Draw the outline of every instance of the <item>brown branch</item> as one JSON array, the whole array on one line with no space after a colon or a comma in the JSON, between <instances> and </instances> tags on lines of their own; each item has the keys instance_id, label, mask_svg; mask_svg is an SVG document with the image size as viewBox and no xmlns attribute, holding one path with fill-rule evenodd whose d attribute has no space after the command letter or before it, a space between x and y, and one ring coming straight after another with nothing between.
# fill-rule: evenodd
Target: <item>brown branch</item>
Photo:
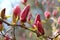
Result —
<instances>
[{"instance_id":1,"label":"brown branch","mask_svg":"<svg viewBox=\"0 0 60 40\"><path fill-rule=\"evenodd\" d=\"M53 38L57 38L60 34L60 32L58 35Z\"/></svg>"},{"instance_id":2,"label":"brown branch","mask_svg":"<svg viewBox=\"0 0 60 40\"><path fill-rule=\"evenodd\" d=\"M30 30L29 28L25 27L25 25L20 25L16 24L14 25L9 23L5 20L0 18L0 22L1 20L3 22L9 26L18 26L27 30L29 30L37 34L38 34L37 31ZM60 35L59 33L57 36L53 37L45 36L43 35L44 38L48 38L52 40ZM7 33L7 32L6 31L6 33ZM41 36L41 35L40 34L40 36Z\"/></svg>"},{"instance_id":3,"label":"brown branch","mask_svg":"<svg viewBox=\"0 0 60 40\"><path fill-rule=\"evenodd\" d=\"M32 30L31 30L26 27L24 26L26 25L22 25L14 24L16 25L8 23L6 20L0 18L0 22L1 21L8 25L9 26L18 26L25 29L29 30L35 33L37 32Z\"/></svg>"}]
</instances>

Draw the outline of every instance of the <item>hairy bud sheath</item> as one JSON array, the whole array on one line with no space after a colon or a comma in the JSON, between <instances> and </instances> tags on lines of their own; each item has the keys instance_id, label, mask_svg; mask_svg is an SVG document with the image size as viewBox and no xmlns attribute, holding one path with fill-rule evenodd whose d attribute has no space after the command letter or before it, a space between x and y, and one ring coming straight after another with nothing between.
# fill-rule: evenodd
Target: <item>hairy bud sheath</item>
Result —
<instances>
[{"instance_id":1,"label":"hairy bud sheath","mask_svg":"<svg viewBox=\"0 0 60 40\"><path fill-rule=\"evenodd\" d=\"M6 8L4 8L3 10L2 8L1 14L1 18L5 19L5 14Z\"/></svg>"},{"instance_id":2,"label":"hairy bud sheath","mask_svg":"<svg viewBox=\"0 0 60 40\"><path fill-rule=\"evenodd\" d=\"M27 5L22 11L20 17L20 21L22 22L26 22L28 14L30 10L30 5Z\"/></svg>"},{"instance_id":3,"label":"hairy bud sheath","mask_svg":"<svg viewBox=\"0 0 60 40\"><path fill-rule=\"evenodd\" d=\"M46 19L50 18L50 12L48 11L46 11L45 10L44 15Z\"/></svg>"}]
</instances>

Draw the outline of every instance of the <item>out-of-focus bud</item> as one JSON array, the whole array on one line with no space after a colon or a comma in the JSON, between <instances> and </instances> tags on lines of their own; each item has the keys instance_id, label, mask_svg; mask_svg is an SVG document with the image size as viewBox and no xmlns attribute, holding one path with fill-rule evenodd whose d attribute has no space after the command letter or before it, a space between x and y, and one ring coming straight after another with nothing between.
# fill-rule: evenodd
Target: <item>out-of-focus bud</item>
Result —
<instances>
[{"instance_id":1,"label":"out-of-focus bud","mask_svg":"<svg viewBox=\"0 0 60 40\"><path fill-rule=\"evenodd\" d=\"M27 0L21 0L21 1L25 6L27 1Z\"/></svg>"},{"instance_id":2,"label":"out-of-focus bud","mask_svg":"<svg viewBox=\"0 0 60 40\"><path fill-rule=\"evenodd\" d=\"M49 5L51 5L51 2L48 0L46 0L46 3Z\"/></svg>"},{"instance_id":3,"label":"out-of-focus bud","mask_svg":"<svg viewBox=\"0 0 60 40\"><path fill-rule=\"evenodd\" d=\"M58 23L60 26L60 17L58 17Z\"/></svg>"},{"instance_id":4,"label":"out-of-focus bud","mask_svg":"<svg viewBox=\"0 0 60 40\"><path fill-rule=\"evenodd\" d=\"M26 22L28 14L30 10L30 5L28 5L21 11L20 20L22 22Z\"/></svg>"},{"instance_id":5,"label":"out-of-focus bud","mask_svg":"<svg viewBox=\"0 0 60 40\"><path fill-rule=\"evenodd\" d=\"M32 14L30 12L27 18L27 22L30 23L30 18L31 20Z\"/></svg>"},{"instance_id":6,"label":"out-of-focus bud","mask_svg":"<svg viewBox=\"0 0 60 40\"><path fill-rule=\"evenodd\" d=\"M44 30L42 26L42 22L41 24L38 20L37 23L37 28L39 33L40 31L41 35L44 35Z\"/></svg>"},{"instance_id":7,"label":"out-of-focus bud","mask_svg":"<svg viewBox=\"0 0 60 40\"><path fill-rule=\"evenodd\" d=\"M8 32L7 34L5 34L4 40L12 40L12 38Z\"/></svg>"},{"instance_id":8,"label":"out-of-focus bud","mask_svg":"<svg viewBox=\"0 0 60 40\"><path fill-rule=\"evenodd\" d=\"M38 0L35 0L35 6L38 6L39 4Z\"/></svg>"},{"instance_id":9,"label":"out-of-focus bud","mask_svg":"<svg viewBox=\"0 0 60 40\"><path fill-rule=\"evenodd\" d=\"M9 37L5 37L4 40L10 40L10 38Z\"/></svg>"},{"instance_id":10,"label":"out-of-focus bud","mask_svg":"<svg viewBox=\"0 0 60 40\"><path fill-rule=\"evenodd\" d=\"M57 10L53 10L52 15L55 16L59 13L58 12Z\"/></svg>"},{"instance_id":11,"label":"out-of-focus bud","mask_svg":"<svg viewBox=\"0 0 60 40\"><path fill-rule=\"evenodd\" d=\"M55 3L55 1L53 0L51 4L53 7Z\"/></svg>"},{"instance_id":12,"label":"out-of-focus bud","mask_svg":"<svg viewBox=\"0 0 60 40\"><path fill-rule=\"evenodd\" d=\"M49 11L45 11L44 14L45 18L48 19L50 18L50 12Z\"/></svg>"},{"instance_id":13,"label":"out-of-focus bud","mask_svg":"<svg viewBox=\"0 0 60 40\"><path fill-rule=\"evenodd\" d=\"M42 5L46 4L45 3L44 0L42 1Z\"/></svg>"}]
</instances>

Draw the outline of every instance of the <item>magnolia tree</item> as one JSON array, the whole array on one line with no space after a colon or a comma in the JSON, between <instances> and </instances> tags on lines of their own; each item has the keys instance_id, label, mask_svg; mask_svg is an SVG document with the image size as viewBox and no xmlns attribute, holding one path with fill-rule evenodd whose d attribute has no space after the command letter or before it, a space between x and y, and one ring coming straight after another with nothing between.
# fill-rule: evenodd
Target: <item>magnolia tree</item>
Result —
<instances>
[{"instance_id":1,"label":"magnolia tree","mask_svg":"<svg viewBox=\"0 0 60 40\"><path fill-rule=\"evenodd\" d=\"M59 29L59 26L60 26L60 16L59 16L60 14L59 13L60 12L60 7L57 6L56 8L56 6L57 4L55 3L57 1L58 2L58 4L60 3L60 0L21 0L22 5L24 5L24 8L23 8L22 11L20 7L21 5L17 5L13 8L12 22L10 23L6 21L7 20L7 18L10 18L8 16L5 15L6 8L4 8L1 10L1 13L0 13L0 31L2 35L1 37L2 37L2 40L60 40L60 29ZM11 27L8 31L5 31L5 28L3 27L3 23L4 23ZM16 32L20 28L20 32L19 33L20 33L20 36L17 37L17 35ZM36 15L33 14L33 12L37 11ZM5 31L5 34L4 35L2 31ZM32 10L35 8L35 11ZM42 11L42 13L39 13L39 11L41 12ZM25 30L28 30L28 32L25 31ZM29 36L26 35L27 33ZM26 39L26 36L28 39ZM37 9L39 9L38 11ZM18 22L20 23L18 24ZM29 25L30 27L28 27ZM10 34L9 32L11 32ZM10 37L9 35L11 35ZM20 36L22 36L21 38ZM20 38L20 39L17 38ZM43 14L41 15L41 14ZM34 16L36 16L34 17ZM25 32L27 32L25 33ZM22 35L22 34L24 34ZM1 38L0 39L1 40ZM31 2L31 3L30 3ZM33 11L33 12L32 11ZM35 37L35 38L34 37ZM30 38L30 39L29 39ZM34 38L34 39L33 39Z\"/></svg>"}]
</instances>

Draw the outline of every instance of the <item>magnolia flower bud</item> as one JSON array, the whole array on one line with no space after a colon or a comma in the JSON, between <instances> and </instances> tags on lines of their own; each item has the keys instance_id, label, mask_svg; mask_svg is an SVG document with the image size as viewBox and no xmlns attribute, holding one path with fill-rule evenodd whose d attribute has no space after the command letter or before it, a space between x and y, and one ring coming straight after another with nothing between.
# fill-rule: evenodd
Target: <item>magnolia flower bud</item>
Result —
<instances>
[{"instance_id":1,"label":"magnolia flower bud","mask_svg":"<svg viewBox=\"0 0 60 40\"><path fill-rule=\"evenodd\" d=\"M26 4L27 0L22 0L20 1L24 4Z\"/></svg>"},{"instance_id":2,"label":"magnolia flower bud","mask_svg":"<svg viewBox=\"0 0 60 40\"><path fill-rule=\"evenodd\" d=\"M20 15L20 11L21 13L20 7L18 5L14 8L13 13L12 24L16 24L17 20L18 22L18 18Z\"/></svg>"},{"instance_id":3,"label":"magnolia flower bud","mask_svg":"<svg viewBox=\"0 0 60 40\"><path fill-rule=\"evenodd\" d=\"M20 21L22 22L26 22L27 17L30 10L30 5L27 5L22 11L20 17Z\"/></svg>"},{"instance_id":4,"label":"magnolia flower bud","mask_svg":"<svg viewBox=\"0 0 60 40\"><path fill-rule=\"evenodd\" d=\"M41 14L37 14L35 19L34 23L37 23L37 21L41 22L40 15Z\"/></svg>"},{"instance_id":5,"label":"magnolia flower bud","mask_svg":"<svg viewBox=\"0 0 60 40\"><path fill-rule=\"evenodd\" d=\"M58 12L57 10L53 10L52 15L55 16L59 13Z\"/></svg>"},{"instance_id":6,"label":"magnolia flower bud","mask_svg":"<svg viewBox=\"0 0 60 40\"><path fill-rule=\"evenodd\" d=\"M13 13L13 15L16 16L20 15L20 13L21 11L19 6L18 5L14 8Z\"/></svg>"},{"instance_id":7,"label":"magnolia flower bud","mask_svg":"<svg viewBox=\"0 0 60 40\"><path fill-rule=\"evenodd\" d=\"M33 28L36 28L37 21L41 22L40 15L41 14L37 14L33 25Z\"/></svg>"},{"instance_id":8,"label":"magnolia flower bud","mask_svg":"<svg viewBox=\"0 0 60 40\"><path fill-rule=\"evenodd\" d=\"M46 19L50 18L50 12L48 11L46 11L45 10L44 15Z\"/></svg>"},{"instance_id":9,"label":"magnolia flower bud","mask_svg":"<svg viewBox=\"0 0 60 40\"><path fill-rule=\"evenodd\" d=\"M38 21L37 22L37 28L39 33L40 31L41 35L44 35L44 30L41 23Z\"/></svg>"},{"instance_id":10,"label":"magnolia flower bud","mask_svg":"<svg viewBox=\"0 0 60 40\"><path fill-rule=\"evenodd\" d=\"M38 6L39 4L38 0L35 0L35 6Z\"/></svg>"}]
</instances>

